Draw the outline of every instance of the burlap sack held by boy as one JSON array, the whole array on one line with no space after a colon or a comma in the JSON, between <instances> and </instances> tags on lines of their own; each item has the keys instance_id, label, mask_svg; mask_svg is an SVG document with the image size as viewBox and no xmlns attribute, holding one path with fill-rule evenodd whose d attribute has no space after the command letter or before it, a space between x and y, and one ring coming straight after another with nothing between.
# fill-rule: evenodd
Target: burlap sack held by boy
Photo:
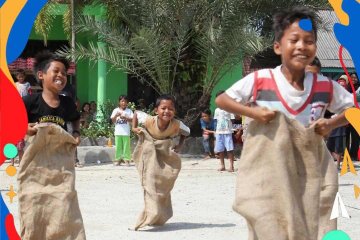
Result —
<instances>
[{"instance_id":1,"label":"burlap sack held by boy","mask_svg":"<svg viewBox=\"0 0 360 240\"><path fill-rule=\"evenodd\" d=\"M249 240L265 239L290 240L309 240L322 239L325 233L336 228L337 220L330 220L331 211L338 188L338 180L336 168L321 136L316 134L313 128L305 128L298 122L290 119L278 112L276 118L268 124L259 124L253 120L249 126L242 155L239 164L239 168L236 185L236 196L233 209L240 214L247 220L249 232Z\"/></svg>"},{"instance_id":2,"label":"burlap sack held by boy","mask_svg":"<svg viewBox=\"0 0 360 240\"><path fill-rule=\"evenodd\" d=\"M147 225L163 225L173 215L171 199L170 193L174 185L181 168L181 159L176 153L171 150L172 140L171 138L160 140L155 139L145 130L139 135L139 142L134 151L133 158L140 176L140 180L144 191L144 198L145 206L135 226L135 230L136 230Z\"/></svg>"},{"instance_id":3,"label":"burlap sack held by boy","mask_svg":"<svg viewBox=\"0 0 360 240\"><path fill-rule=\"evenodd\" d=\"M53 125L43 125L39 126L37 134L30 139L30 144L25 152L18 171L19 197L19 207L20 229L21 239L26 240L82 240L86 239L81 213L79 207L77 195L75 188L75 180L74 157L76 145L75 139L59 126Z\"/></svg>"}]
</instances>

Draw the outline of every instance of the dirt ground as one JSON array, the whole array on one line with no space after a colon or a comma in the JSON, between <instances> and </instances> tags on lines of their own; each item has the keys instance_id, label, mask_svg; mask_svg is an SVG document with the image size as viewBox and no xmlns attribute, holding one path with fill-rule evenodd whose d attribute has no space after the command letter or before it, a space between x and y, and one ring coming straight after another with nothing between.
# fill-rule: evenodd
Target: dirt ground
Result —
<instances>
[{"instance_id":1,"label":"dirt ground","mask_svg":"<svg viewBox=\"0 0 360 240\"><path fill-rule=\"evenodd\" d=\"M232 240L247 239L247 228L244 219L232 210L232 205L234 198L236 173L220 172L216 171L219 163L217 159L204 160L197 158L183 158L183 167L172 193L172 198L174 215L165 226L136 232L127 229L133 227L143 207L143 198L138 176L134 166L128 167L123 166L115 167L110 164L105 164L86 166L77 170L76 185L87 237L88 240L112 239L141 240L169 239L178 240L183 239L210 240ZM348 212L353 217L349 219L340 218L339 223L339 228L349 234L352 240L360 240L360 197L357 201L354 197L353 183L360 185L359 177L348 173L340 179L340 192ZM7 176L4 169L9 164L5 163L0 169L0 188L4 199L15 219L18 228L17 198L14 199L14 203L10 204L6 193L11 183L17 191L16 178Z\"/></svg>"}]
</instances>

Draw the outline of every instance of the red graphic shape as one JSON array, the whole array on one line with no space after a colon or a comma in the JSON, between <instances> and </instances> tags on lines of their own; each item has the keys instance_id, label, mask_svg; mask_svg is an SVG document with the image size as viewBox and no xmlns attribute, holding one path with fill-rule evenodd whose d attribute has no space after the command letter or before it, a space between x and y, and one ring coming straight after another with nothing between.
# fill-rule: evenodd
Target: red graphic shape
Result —
<instances>
[{"instance_id":1,"label":"red graphic shape","mask_svg":"<svg viewBox=\"0 0 360 240\"><path fill-rule=\"evenodd\" d=\"M349 83L351 87L354 99L355 106L358 108L359 108L359 106L356 95L355 89L353 83L352 83L350 75L343 61L342 53L343 49L343 48L342 44L339 49L339 57L340 63L345 73L349 80Z\"/></svg>"},{"instance_id":2,"label":"red graphic shape","mask_svg":"<svg viewBox=\"0 0 360 240\"><path fill-rule=\"evenodd\" d=\"M16 88L10 81L3 72L0 68L0 127L1 131L0 144L0 166L4 162L6 158L3 151L4 147L7 143L11 143L16 145L18 141L22 139L25 135L27 130L27 116L24 104Z\"/></svg>"},{"instance_id":3,"label":"red graphic shape","mask_svg":"<svg viewBox=\"0 0 360 240\"><path fill-rule=\"evenodd\" d=\"M17 233L16 229L14 225L14 219L12 215L12 214L9 213L6 217L5 220L5 224L6 232L8 236L9 240L21 240L18 234Z\"/></svg>"}]
</instances>

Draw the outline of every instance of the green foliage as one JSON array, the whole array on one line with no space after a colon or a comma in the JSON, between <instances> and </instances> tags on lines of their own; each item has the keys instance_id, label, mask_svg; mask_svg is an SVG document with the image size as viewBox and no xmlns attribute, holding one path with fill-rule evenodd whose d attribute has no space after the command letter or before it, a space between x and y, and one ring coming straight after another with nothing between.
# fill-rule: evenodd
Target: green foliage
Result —
<instances>
[{"instance_id":1,"label":"green foliage","mask_svg":"<svg viewBox=\"0 0 360 240\"><path fill-rule=\"evenodd\" d=\"M113 110L118 107L118 103L112 102L108 100L103 104L98 105L98 110L101 113L97 115L95 120L90 121L89 128L81 127L80 131L82 136L91 138L104 137L108 138L110 137L114 137L115 126L112 122L110 118ZM141 109L145 112L150 115L154 115L153 105L151 105L146 109ZM127 107L134 112L138 108L134 102L129 102ZM131 138L134 138L134 133L131 131Z\"/></svg>"},{"instance_id":2,"label":"green foliage","mask_svg":"<svg viewBox=\"0 0 360 240\"><path fill-rule=\"evenodd\" d=\"M91 35L102 42L101 46L96 42L90 42L83 44L77 43L74 51L70 48L64 48L58 53L75 60L86 59L93 63L97 63L99 59L107 61L112 68L119 69L133 75L140 81L150 86L159 94L169 93L176 96L179 109L178 114L190 127L194 124L201 111L209 106L210 96L217 83L222 80L225 75L241 64L244 56L254 56L269 46L272 41L270 31L272 14L282 8L297 5L313 6L319 8L328 6L327 0L261 0L257 1L239 0L135 0L93 0L92 2L106 9L106 13L101 20L92 16L76 16L77 22L74 30L78 33Z\"/></svg>"},{"instance_id":3,"label":"green foliage","mask_svg":"<svg viewBox=\"0 0 360 240\"><path fill-rule=\"evenodd\" d=\"M115 125L111 124L110 116L114 108L116 108L117 104L112 102L108 100L104 104L100 104L98 107L98 111L101 113L97 115L95 120L93 120L89 123L89 127L87 128L82 127L81 130L81 135L86 137L95 138L103 136L108 138L109 137L114 137L114 126Z\"/></svg>"}]
</instances>

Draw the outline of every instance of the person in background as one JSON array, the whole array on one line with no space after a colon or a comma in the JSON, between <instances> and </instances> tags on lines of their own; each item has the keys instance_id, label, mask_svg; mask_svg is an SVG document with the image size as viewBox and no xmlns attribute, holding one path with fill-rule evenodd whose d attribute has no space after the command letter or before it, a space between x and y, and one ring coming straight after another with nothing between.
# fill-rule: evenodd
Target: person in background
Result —
<instances>
[{"instance_id":1,"label":"person in background","mask_svg":"<svg viewBox=\"0 0 360 240\"><path fill-rule=\"evenodd\" d=\"M353 161L359 161L358 157L359 145L360 142L359 135L354 127L353 127L350 123L346 129L346 146L349 152L350 156ZM353 84L356 95L359 91L359 80L357 75L358 74L354 72L350 74L351 79L349 79ZM347 88L350 93L352 93L352 89L350 85L350 83L348 80L348 84ZM358 94L357 99L359 102L360 98L360 94ZM345 77L347 78L346 74Z\"/></svg>"},{"instance_id":2,"label":"person in background","mask_svg":"<svg viewBox=\"0 0 360 240\"><path fill-rule=\"evenodd\" d=\"M97 114L97 105L95 101L91 101L90 104L90 109L89 111L91 115L92 120L96 120Z\"/></svg>"},{"instance_id":3,"label":"person in background","mask_svg":"<svg viewBox=\"0 0 360 240\"><path fill-rule=\"evenodd\" d=\"M88 102L84 102L81 109L80 116L80 121L81 127L86 128L90 127L89 126L90 121L92 120L92 116L90 112L90 104Z\"/></svg>"},{"instance_id":4,"label":"person in background","mask_svg":"<svg viewBox=\"0 0 360 240\"><path fill-rule=\"evenodd\" d=\"M130 166L131 157L130 134L130 123L133 118L133 114L132 110L128 108L128 97L125 95L120 95L119 100L118 107L114 109L110 117L112 121L115 125L115 134L114 132L115 140L115 158L113 162L114 166L120 166L121 162L125 161L127 166Z\"/></svg>"},{"instance_id":5,"label":"person in background","mask_svg":"<svg viewBox=\"0 0 360 240\"><path fill-rule=\"evenodd\" d=\"M15 83L17 90L22 98L23 97L30 95L32 93L30 84L26 80L26 75L24 70L23 69L19 69L16 73L15 77L17 81ZM24 153L25 144L25 140L22 138L16 145L18 151L19 165L20 163ZM13 157L11 160L11 164L13 167L15 163L15 159Z\"/></svg>"},{"instance_id":6,"label":"person in background","mask_svg":"<svg viewBox=\"0 0 360 240\"><path fill-rule=\"evenodd\" d=\"M230 165L229 172L234 172L234 155L233 153L234 147L232 135L233 131L232 120L235 119L234 114L228 112L218 107L215 109L214 118L216 120L215 143L215 147L214 152L219 155L220 163L220 167L218 171L226 171L224 159L225 157L225 149L227 152L227 156L230 161ZM220 91L216 94L216 98L217 97L225 92L224 91Z\"/></svg>"},{"instance_id":7,"label":"person in background","mask_svg":"<svg viewBox=\"0 0 360 240\"><path fill-rule=\"evenodd\" d=\"M321 66L322 68L320 60L315 56L314 60L308 65L306 66L305 71L306 72L310 72L318 74L321 74Z\"/></svg>"},{"instance_id":8,"label":"person in background","mask_svg":"<svg viewBox=\"0 0 360 240\"><path fill-rule=\"evenodd\" d=\"M214 149L213 151L214 142L215 126L214 121L211 116L211 110L209 109L205 109L201 114L200 124L203 132L202 134L203 140L203 145L205 153L205 155L204 159L214 158Z\"/></svg>"},{"instance_id":9,"label":"person in background","mask_svg":"<svg viewBox=\"0 0 360 240\"><path fill-rule=\"evenodd\" d=\"M346 138L346 131L347 127L345 126L340 126L342 127L335 128L330 134L327 140L327 146L332 155L337 162L337 168L340 169L340 163L342 159L345 148ZM346 89L348 84L348 79L346 75L342 75L337 81L340 85ZM335 114L330 117L336 117L337 115Z\"/></svg>"}]
</instances>

